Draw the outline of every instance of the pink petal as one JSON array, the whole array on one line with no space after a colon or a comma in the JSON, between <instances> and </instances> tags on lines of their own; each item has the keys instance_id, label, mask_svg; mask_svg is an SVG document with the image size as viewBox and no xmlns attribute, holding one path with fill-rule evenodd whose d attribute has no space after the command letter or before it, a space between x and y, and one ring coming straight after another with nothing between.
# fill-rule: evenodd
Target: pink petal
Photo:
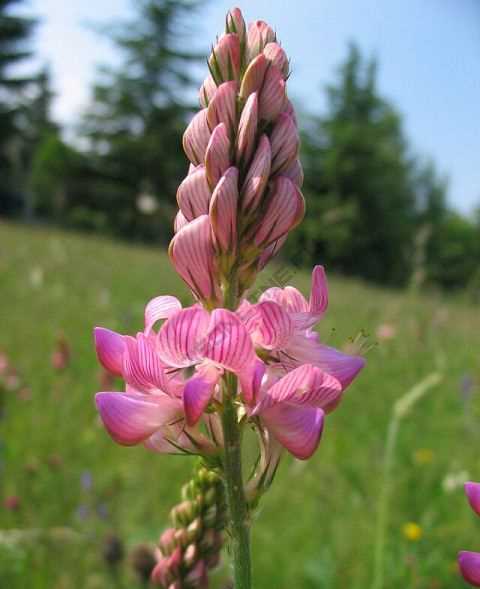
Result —
<instances>
[{"instance_id":1,"label":"pink petal","mask_svg":"<svg viewBox=\"0 0 480 589\"><path fill-rule=\"evenodd\" d=\"M307 313L309 310L309 305L300 291L294 287L288 286L283 289L277 287L273 287L265 291L261 296L259 300L262 301L270 300L274 301L285 309L288 313Z\"/></svg>"},{"instance_id":2,"label":"pink petal","mask_svg":"<svg viewBox=\"0 0 480 589\"><path fill-rule=\"evenodd\" d=\"M288 233L266 248L259 257L258 266L259 271L263 269L272 258L276 256L288 238Z\"/></svg>"},{"instance_id":3,"label":"pink petal","mask_svg":"<svg viewBox=\"0 0 480 589\"><path fill-rule=\"evenodd\" d=\"M280 70L283 74L286 79L289 73L289 62L286 54L282 47L278 43L274 42L270 42L264 47L263 53L269 62Z\"/></svg>"},{"instance_id":4,"label":"pink petal","mask_svg":"<svg viewBox=\"0 0 480 589\"><path fill-rule=\"evenodd\" d=\"M254 241L258 247L266 247L286 234L298 224L303 217L304 207L303 197L294 184L288 179L280 176L277 179L273 189L273 195L269 197L267 209L261 222L254 234Z\"/></svg>"},{"instance_id":5,"label":"pink petal","mask_svg":"<svg viewBox=\"0 0 480 589\"><path fill-rule=\"evenodd\" d=\"M196 114L188 126L183 136L183 148L188 158L193 164L198 165L203 162L205 156L205 152L211 135L207 120L207 109L203 109Z\"/></svg>"},{"instance_id":6,"label":"pink petal","mask_svg":"<svg viewBox=\"0 0 480 589\"><path fill-rule=\"evenodd\" d=\"M292 180L297 187L301 188L303 184L304 179L304 175L302 166L298 158L297 157L287 168L282 171L282 175Z\"/></svg>"},{"instance_id":7,"label":"pink petal","mask_svg":"<svg viewBox=\"0 0 480 589\"><path fill-rule=\"evenodd\" d=\"M470 505L477 515L480 515L480 483L471 482L467 482L464 486L467 497Z\"/></svg>"},{"instance_id":8,"label":"pink petal","mask_svg":"<svg viewBox=\"0 0 480 589\"><path fill-rule=\"evenodd\" d=\"M147 337L143 334L138 334L136 338L125 336L125 352L123 358L123 375L126 382L137 390L148 392L160 390L164 392L169 392L168 379L163 366L155 350L153 338Z\"/></svg>"},{"instance_id":9,"label":"pink petal","mask_svg":"<svg viewBox=\"0 0 480 589\"><path fill-rule=\"evenodd\" d=\"M286 404L282 404L271 408L262 413L262 420L279 442L283 446L293 455L297 458L303 460L310 458L318 447L322 435L324 420L324 412L320 409L305 407L297 407Z\"/></svg>"},{"instance_id":10,"label":"pink petal","mask_svg":"<svg viewBox=\"0 0 480 589\"><path fill-rule=\"evenodd\" d=\"M191 221L203 214L207 214L211 195L211 192L207 180L205 167L201 164L190 174L183 180L178 189L177 194L177 201L180 209L186 219Z\"/></svg>"},{"instance_id":11,"label":"pink petal","mask_svg":"<svg viewBox=\"0 0 480 589\"><path fill-rule=\"evenodd\" d=\"M179 300L175 297L167 295L165 296L160 296L153 299L148 303L145 309L145 335L149 335L155 323L160 320L167 319L178 311L181 310L182 306Z\"/></svg>"},{"instance_id":12,"label":"pink petal","mask_svg":"<svg viewBox=\"0 0 480 589\"><path fill-rule=\"evenodd\" d=\"M257 20L249 24L247 34L247 45L248 59L251 60L260 53L261 53L268 43L276 41L276 36L274 31L265 21Z\"/></svg>"},{"instance_id":13,"label":"pink petal","mask_svg":"<svg viewBox=\"0 0 480 589\"><path fill-rule=\"evenodd\" d=\"M246 31L246 27L244 19L241 10L238 8L233 8L227 13L226 24L227 32L231 33L235 33L239 35L241 42L245 35Z\"/></svg>"},{"instance_id":14,"label":"pink petal","mask_svg":"<svg viewBox=\"0 0 480 589\"><path fill-rule=\"evenodd\" d=\"M174 233L176 233L180 231L184 226L188 224L188 220L185 217L181 211L178 211L175 217L174 224Z\"/></svg>"},{"instance_id":15,"label":"pink petal","mask_svg":"<svg viewBox=\"0 0 480 589\"><path fill-rule=\"evenodd\" d=\"M257 93L261 90L269 64L269 62L263 54L260 54L249 64L242 79L240 90L240 96L244 101L253 93Z\"/></svg>"},{"instance_id":16,"label":"pink petal","mask_svg":"<svg viewBox=\"0 0 480 589\"><path fill-rule=\"evenodd\" d=\"M159 332L157 338L157 354L165 364L174 367L181 368L190 366L202 360L204 356L205 337L209 326L210 318L208 312L198 306L194 306L180 311L173 316L164 323Z\"/></svg>"},{"instance_id":17,"label":"pink petal","mask_svg":"<svg viewBox=\"0 0 480 589\"><path fill-rule=\"evenodd\" d=\"M177 418L179 408L178 401L172 399L166 395L146 395L109 392L97 393L95 398L97 407L105 427L113 439L118 443L124 445L134 445L143 441L164 425Z\"/></svg>"},{"instance_id":18,"label":"pink petal","mask_svg":"<svg viewBox=\"0 0 480 589\"><path fill-rule=\"evenodd\" d=\"M480 553L463 551L458 554L458 562L460 570L466 582L476 587L480 587Z\"/></svg>"},{"instance_id":19,"label":"pink petal","mask_svg":"<svg viewBox=\"0 0 480 589\"><path fill-rule=\"evenodd\" d=\"M125 349L124 336L110 330L99 327L94 328L94 335L97 357L100 362L106 370L117 376L122 376L123 360L123 354Z\"/></svg>"},{"instance_id":20,"label":"pink petal","mask_svg":"<svg viewBox=\"0 0 480 589\"><path fill-rule=\"evenodd\" d=\"M234 167L230 167L221 178L216 187L213 193L210 205L210 216L211 224L219 249L224 252L232 252L236 249L237 235L237 216L238 200L239 196L238 191L238 169Z\"/></svg>"},{"instance_id":21,"label":"pink petal","mask_svg":"<svg viewBox=\"0 0 480 589\"><path fill-rule=\"evenodd\" d=\"M312 282L309 305L310 312L320 316L325 312L328 306L328 286L325 271L323 266L318 265L313 269L312 276Z\"/></svg>"},{"instance_id":22,"label":"pink petal","mask_svg":"<svg viewBox=\"0 0 480 589\"><path fill-rule=\"evenodd\" d=\"M273 301L263 301L253 307L246 322L246 326L255 344L267 349L280 349L288 342L293 332L293 324L287 312L279 305Z\"/></svg>"},{"instance_id":23,"label":"pink petal","mask_svg":"<svg viewBox=\"0 0 480 589\"><path fill-rule=\"evenodd\" d=\"M292 118L287 113L281 113L276 120L270 137L272 152L272 174L281 172L289 167L297 158L299 146L299 134L296 126Z\"/></svg>"},{"instance_id":24,"label":"pink petal","mask_svg":"<svg viewBox=\"0 0 480 589\"><path fill-rule=\"evenodd\" d=\"M199 299L213 301L219 296L219 288L216 280L215 263L215 255L210 220L208 215L202 215L186 225L176 233L170 244L169 253L173 264L177 272L188 285Z\"/></svg>"},{"instance_id":25,"label":"pink petal","mask_svg":"<svg viewBox=\"0 0 480 589\"><path fill-rule=\"evenodd\" d=\"M205 153L205 163L207 178L210 185L213 189L221 177L231 165L230 150L231 148L230 141L225 124L220 123L213 131Z\"/></svg>"},{"instance_id":26,"label":"pink petal","mask_svg":"<svg viewBox=\"0 0 480 589\"><path fill-rule=\"evenodd\" d=\"M258 121L258 96L256 92L249 96L243 109L240 119L237 138L236 153L236 161L238 166L246 166L250 163L255 145Z\"/></svg>"},{"instance_id":27,"label":"pink petal","mask_svg":"<svg viewBox=\"0 0 480 589\"><path fill-rule=\"evenodd\" d=\"M286 84L282 72L276 67L271 64L266 73L265 78L259 98L259 119L266 121L274 121L285 108L286 100Z\"/></svg>"},{"instance_id":28,"label":"pink petal","mask_svg":"<svg viewBox=\"0 0 480 589\"><path fill-rule=\"evenodd\" d=\"M222 35L218 40L216 46L213 48L212 53L208 61L210 72L215 81L218 85L226 81L238 79L240 71L241 54L240 47L240 39L238 35L230 33Z\"/></svg>"},{"instance_id":29,"label":"pink petal","mask_svg":"<svg viewBox=\"0 0 480 589\"><path fill-rule=\"evenodd\" d=\"M200 89L199 96L200 103L203 108L207 108L216 91L217 87L211 75L209 75L204 81Z\"/></svg>"},{"instance_id":30,"label":"pink petal","mask_svg":"<svg viewBox=\"0 0 480 589\"><path fill-rule=\"evenodd\" d=\"M217 368L213 366L207 366L198 370L196 375L189 380L185 386L183 398L186 421L187 425L192 426L198 422L209 403L213 395L221 374Z\"/></svg>"},{"instance_id":31,"label":"pink petal","mask_svg":"<svg viewBox=\"0 0 480 589\"><path fill-rule=\"evenodd\" d=\"M223 83L219 86L208 107L207 114L207 120L210 128L213 129L221 123L225 124L228 136L232 137L237 125L237 89L238 85L236 81L232 81Z\"/></svg>"},{"instance_id":32,"label":"pink petal","mask_svg":"<svg viewBox=\"0 0 480 589\"><path fill-rule=\"evenodd\" d=\"M251 212L256 210L262 199L263 194L269 178L271 166L271 151L269 139L266 135L261 135L258 146L251 164L249 168L241 191L242 195L241 203L243 211Z\"/></svg>"}]
</instances>

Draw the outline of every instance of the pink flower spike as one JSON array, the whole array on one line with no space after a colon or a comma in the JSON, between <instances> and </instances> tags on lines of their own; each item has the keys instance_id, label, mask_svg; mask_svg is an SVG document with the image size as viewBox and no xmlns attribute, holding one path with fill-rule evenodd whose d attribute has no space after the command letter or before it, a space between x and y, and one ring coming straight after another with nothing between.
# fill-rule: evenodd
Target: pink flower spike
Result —
<instances>
[{"instance_id":1,"label":"pink flower spike","mask_svg":"<svg viewBox=\"0 0 480 589\"><path fill-rule=\"evenodd\" d=\"M225 124L220 123L213 131L205 153L205 164L208 183L213 189L221 177L231 164L231 153L230 155L231 146L227 131Z\"/></svg>"},{"instance_id":2,"label":"pink flower spike","mask_svg":"<svg viewBox=\"0 0 480 589\"><path fill-rule=\"evenodd\" d=\"M295 160L297 156L299 147L299 134L296 126L289 114L281 113L278 117L273 128L270 139L272 152L272 173L281 173L291 165Z\"/></svg>"},{"instance_id":3,"label":"pink flower spike","mask_svg":"<svg viewBox=\"0 0 480 589\"><path fill-rule=\"evenodd\" d=\"M263 51L263 53L269 62L276 67L282 72L284 77L287 78L289 74L289 62L286 54L282 47L276 42L271 42L266 45Z\"/></svg>"},{"instance_id":4,"label":"pink flower spike","mask_svg":"<svg viewBox=\"0 0 480 589\"><path fill-rule=\"evenodd\" d=\"M198 306L194 306L180 311L174 315L164 323L159 332L157 338L157 354L164 363L170 366L180 368L191 366L202 360L204 355L204 351L205 335L209 326L210 318L208 312Z\"/></svg>"},{"instance_id":5,"label":"pink flower spike","mask_svg":"<svg viewBox=\"0 0 480 589\"><path fill-rule=\"evenodd\" d=\"M467 496L470 505L473 510L478 515L480 515L480 483L472 482L467 482L464 486L465 492Z\"/></svg>"},{"instance_id":6,"label":"pink flower spike","mask_svg":"<svg viewBox=\"0 0 480 589\"><path fill-rule=\"evenodd\" d=\"M265 22L260 20L257 20L249 24L247 35L247 43L248 59L251 60L261 53L267 44L276 41L276 35L272 28Z\"/></svg>"},{"instance_id":7,"label":"pink flower spike","mask_svg":"<svg viewBox=\"0 0 480 589\"><path fill-rule=\"evenodd\" d=\"M168 295L165 296L160 296L153 299L147 304L144 315L145 319L145 329L144 333L148 336L156 322L160 320L167 319L183 308L179 300L175 297Z\"/></svg>"},{"instance_id":8,"label":"pink flower spike","mask_svg":"<svg viewBox=\"0 0 480 589\"><path fill-rule=\"evenodd\" d=\"M265 78L259 98L259 120L271 121L275 120L284 109L286 102L286 83L280 70L271 64L266 73Z\"/></svg>"},{"instance_id":9,"label":"pink flower spike","mask_svg":"<svg viewBox=\"0 0 480 589\"><path fill-rule=\"evenodd\" d=\"M480 553L475 552L461 551L458 556L458 562L461 573L466 582L476 587L480 587Z\"/></svg>"},{"instance_id":10,"label":"pink flower spike","mask_svg":"<svg viewBox=\"0 0 480 589\"><path fill-rule=\"evenodd\" d=\"M199 366L195 376L190 379L185 386L183 398L186 421L187 425L193 426L198 422L209 403L214 393L217 384L221 376L222 371L212 365Z\"/></svg>"},{"instance_id":11,"label":"pink flower spike","mask_svg":"<svg viewBox=\"0 0 480 589\"><path fill-rule=\"evenodd\" d=\"M265 55L260 54L249 64L242 79L239 95L241 99L246 100L252 93L260 91L263 85L266 73L269 66L269 63Z\"/></svg>"},{"instance_id":12,"label":"pink flower spike","mask_svg":"<svg viewBox=\"0 0 480 589\"><path fill-rule=\"evenodd\" d=\"M226 253L231 253L235 251L237 239L237 212L239 195L238 192L238 169L234 167L229 167L218 183L213 193L210 205L210 216L211 224L217 245L221 252Z\"/></svg>"},{"instance_id":13,"label":"pink flower spike","mask_svg":"<svg viewBox=\"0 0 480 589\"><path fill-rule=\"evenodd\" d=\"M236 161L238 166L247 166L250 162L253 152L257 130L258 120L258 97L257 93L252 93L247 100L241 115L238 130L236 150Z\"/></svg>"},{"instance_id":14,"label":"pink flower spike","mask_svg":"<svg viewBox=\"0 0 480 589\"><path fill-rule=\"evenodd\" d=\"M178 189L177 194L177 201L180 209L186 219L190 221L208 212L211 193L207 180L205 167L201 164L190 174L183 180Z\"/></svg>"},{"instance_id":15,"label":"pink flower spike","mask_svg":"<svg viewBox=\"0 0 480 589\"><path fill-rule=\"evenodd\" d=\"M249 168L242 188L241 199L242 211L251 212L255 211L262 199L269 177L271 166L271 149L269 140L266 135L262 135L260 139L252 162Z\"/></svg>"},{"instance_id":16,"label":"pink flower spike","mask_svg":"<svg viewBox=\"0 0 480 589\"><path fill-rule=\"evenodd\" d=\"M208 215L201 215L178 231L170 243L169 254L177 272L200 300L214 301L218 298L219 290L215 276L214 263L214 251L210 221Z\"/></svg>"},{"instance_id":17,"label":"pink flower spike","mask_svg":"<svg viewBox=\"0 0 480 589\"><path fill-rule=\"evenodd\" d=\"M219 123L224 123L229 137L233 137L237 126L237 108L236 104L237 98L237 87L238 85L236 81L229 81L221 84L218 88L207 109L207 119L210 129L214 129Z\"/></svg>"},{"instance_id":18,"label":"pink flower spike","mask_svg":"<svg viewBox=\"0 0 480 589\"><path fill-rule=\"evenodd\" d=\"M241 10L236 7L227 12L226 23L226 31L229 33L236 33L239 37L241 41L244 37L246 32L246 27L244 19Z\"/></svg>"},{"instance_id":19,"label":"pink flower spike","mask_svg":"<svg viewBox=\"0 0 480 589\"><path fill-rule=\"evenodd\" d=\"M200 89L199 96L200 105L204 108L208 107L210 102L215 94L217 87L211 75L209 75L204 81Z\"/></svg>"},{"instance_id":20,"label":"pink flower spike","mask_svg":"<svg viewBox=\"0 0 480 589\"><path fill-rule=\"evenodd\" d=\"M123 364L123 356L125 348L124 336L110 330L99 327L94 328L94 335L97 357L104 368L111 373L117 376L122 376Z\"/></svg>"},{"instance_id":21,"label":"pink flower spike","mask_svg":"<svg viewBox=\"0 0 480 589\"><path fill-rule=\"evenodd\" d=\"M188 220L185 217L183 213L179 210L176 215L174 221L174 233L178 233L182 228L188 224Z\"/></svg>"},{"instance_id":22,"label":"pink flower spike","mask_svg":"<svg viewBox=\"0 0 480 589\"><path fill-rule=\"evenodd\" d=\"M253 235L255 243L258 247L266 247L287 233L297 225L303 217L304 213L304 201L301 194L293 183L287 178L280 176L276 181L273 190L273 194L269 199L267 209L259 226Z\"/></svg>"},{"instance_id":23,"label":"pink flower spike","mask_svg":"<svg viewBox=\"0 0 480 589\"><path fill-rule=\"evenodd\" d=\"M117 443L128 446L137 444L145 440L163 426L178 418L179 402L165 395L150 395L109 392L103 392L96 395L96 404L103 422L110 435Z\"/></svg>"},{"instance_id":24,"label":"pink flower spike","mask_svg":"<svg viewBox=\"0 0 480 589\"><path fill-rule=\"evenodd\" d=\"M240 72L241 57L240 44L240 37L236 34L228 33L221 36L218 40L216 46L212 49L212 53L208 61L210 72L217 86L226 81L234 80L238 80Z\"/></svg>"},{"instance_id":25,"label":"pink flower spike","mask_svg":"<svg viewBox=\"0 0 480 589\"><path fill-rule=\"evenodd\" d=\"M204 159L207 146L211 135L207 120L207 109L203 109L196 114L188 126L183 136L183 148L188 158L193 164L198 165L202 163Z\"/></svg>"}]
</instances>

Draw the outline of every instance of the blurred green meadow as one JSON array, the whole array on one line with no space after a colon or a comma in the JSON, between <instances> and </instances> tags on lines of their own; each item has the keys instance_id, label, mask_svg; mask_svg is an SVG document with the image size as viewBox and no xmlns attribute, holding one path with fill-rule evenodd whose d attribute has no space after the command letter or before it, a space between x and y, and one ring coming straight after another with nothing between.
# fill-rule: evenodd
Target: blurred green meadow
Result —
<instances>
[{"instance_id":1,"label":"blurred green meadow","mask_svg":"<svg viewBox=\"0 0 480 589\"><path fill-rule=\"evenodd\" d=\"M167 523L168 510L177 501L180 484L188 479L193 463L191 458L158 456L141 448L121 448L112 442L100 425L93 402L100 375L92 343L92 327L99 324L125 333L141 330L144 304L158 294L176 294L187 305L191 298L162 251L117 243L94 237L0 222L0 351L7 355L22 382L14 391L2 390L4 408L0 422L0 587L7 589L141 588L132 571L130 552L137 543L154 542ZM453 589L465 586L458 576L455 560L458 549L480 549L480 523L469 509L461 488L465 479L480 479L480 365L480 318L478 309L459 299L374 288L360 282L332 277L330 268L330 308L320 327L324 342L344 348L363 329L372 344L366 369L345 396L343 404L327 421L322 444L313 459L304 463L285 456L274 484L255 516L253 538L255 589L366 589L371 588L376 518L387 427L395 401L431 372L440 370L444 380L417 403L401 426L391 482L392 494L385 557L386 589ZM106 540L114 534L125 546L125 559L115 569L105 561ZM51 357L61 333L71 348L71 361L62 371L53 368ZM225 563L212 578L212 587L226 589L229 570ZM309 274L291 271L291 283L308 293ZM263 285L276 270L268 268L258 280Z\"/></svg>"}]
</instances>

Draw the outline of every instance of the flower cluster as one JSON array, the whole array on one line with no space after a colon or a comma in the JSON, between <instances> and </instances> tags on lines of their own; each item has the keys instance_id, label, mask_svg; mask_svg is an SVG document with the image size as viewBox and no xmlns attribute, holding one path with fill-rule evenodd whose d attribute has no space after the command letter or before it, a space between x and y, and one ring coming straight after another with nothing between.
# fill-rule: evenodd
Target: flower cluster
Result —
<instances>
[{"instance_id":1,"label":"flower cluster","mask_svg":"<svg viewBox=\"0 0 480 589\"><path fill-rule=\"evenodd\" d=\"M480 587L480 553L465 551L459 552L458 561L461 572L465 580L470 584L476 587ZM465 485L465 492L471 507L477 515L480 515L480 483L468 482Z\"/></svg>"}]
</instances>

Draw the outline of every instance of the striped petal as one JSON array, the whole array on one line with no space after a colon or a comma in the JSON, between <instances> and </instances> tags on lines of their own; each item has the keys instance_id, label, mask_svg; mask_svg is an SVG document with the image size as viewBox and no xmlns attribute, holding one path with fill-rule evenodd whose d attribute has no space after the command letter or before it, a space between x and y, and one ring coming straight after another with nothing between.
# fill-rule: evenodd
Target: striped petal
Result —
<instances>
[{"instance_id":1,"label":"striped petal","mask_svg":"<svg viewBox=\"0 0 480 589\"><path fill-rule=\"evenodd\" d=\"M272 162L272 174L282 173L286 169L295 161L298 154L299 144L299 134L296 126L292 118L287 113L281 113L276 120L271 134Z\"/></svg>"},{"instance_id":2,"label":"striped petal","mask_svg":"<svg viewBox=\"0 0 480 589\"><path fill-rule=\"evenodd\" d=\"M288 58L284 50L278 43L274 42L270 42L264 47L263 53L269 62L283 72L284 78L288 78L289 72L289 63Z\"/></svg>"},{"instance_id":3,"label":"striped petal","mask_svg":"<svg viewBox=\"0 0 480 589\"><path fill-rule=\"evenodd\" d=\"M118 376L122 376L123 362L123 354L125 349L124 336L110 330L99 327L94 328L94 335L97 357L104 368L111 373Z\"/></svg>"},{"instance_id":4,"label":"striped petal","mask_svg":"<svg viewBox=\"0 0 480 589\"><path fill-rule=\"evenodd\" d=\"M125 337L125 352L123 358L123 376L128 385L139 391L146 392L162 391L166 393L170 392L169 389L169 380L165 372L165 368L155 350L155 340L141 333L135 338L128 336Z\"/></svg>"},{"instance_id":5,"label":"striped petal","mask_svg":"<svg viewBox=\"0 0 480 589\"><path fill-rule=\"evenodd\" d=\"M274 31L265 21L257 20L249 24L247 32L247 45L248 59L251 60L260 53L262 52L267 44L276 41L276 36Z\"/></svg>"},{"instance_id":6,"label":"striped petal","mask_svg":"<svg viewBox=\"0 0 480 589\"><path fill-rule=\"evenodd\" d=\"M221 122L213 131L205 153L205 164L207 177L210 187L214 188L221 177L231 165L230 151L231 147L226 125Z\"/></svg>"},{"instance_id":7,"label":"striped petal","mask_svg":"<svg viewBox=\"0 0 480 589\"><path fill-rule=\"evenodd\" d=\"M188 220L185 217L181 211L178 211L175 217L174 222L174 233L178 233L184 226L188 224Z\"/></svg>"},{"instance_id":8,"label":"striped petal","mask_svg":"<svg viewBox=\"0 0 480 589\"><path fill-rule=\"evenodd\" d=\"M238 169L234 167L230 167L221 178L216 187L213 193L210 205L210 216L211 224L217 245L222 252L232 252L236 249L237 235L237 212L239 195L238 190Z\"/></svg>"},{"instance_id":9,"label":"striped petal","mask_svg":"<svg viewBox=\"0 0 480 589\"><path fill-rule=\"evenodd\" d=\"M476 587L480 587L480 553L475 552L461 551L458 556L458 562L461 573L466 582Z\"/></svg>"},{"instance_id":10,"label":"striped petal","mask_svg":"<svg viewBox=\"0 0 480 589\"><path fill-rule=\"evenodd\" d=\"M261 135L256 152L248 170L241 192L241 202L242 210L248 212L255 211L262 199L269 177L271 166L271 149L269 140L266 135Z\"/></svg>"},{"instance_id":11,"label":"striped petal","mask_svg":"<svg viewBox=\"0 0 480 589\"><path fill-rule=\"evenodd\" d=\"M231 33L221 35L217 42L208 61L210 72L217 85L226 81L238 79L240 71L241 59L240 39L238 35Z\"/></svg>"},{"instance_id":12,"label":"striped petal","mask_svg":"<svg viewBox=\"0 0 480 589\"><path fill-rule=\"evenodd\" d=\"M286 83L282 73L277 67L270 65L266 72L264 82L259 97L259 119L266 121L273 121L284 111L286 103Z\"/></svg>"},{"instance_id":13,"label":"striped petal","mask_svg":"<svg viewBox=\"0 0 480 589\"><path fill-rule=\"evenodd\" d=\"M183 397L185 415L187 425L192 426L198 422L209 403L214 393L217 384L222 373L216 367L207 365L199 368L195 376L190 379L185 386Z\"/></svg>"},{"instance_id":14,"label":"striped petal","mask_svg":"<svg viewBox=\"0 0 480 589\"><path fill-rule=\"evenodd\" d=\"M273 301L265 301L254 305L248 313L245 323L248 330L255 344L270 350L283 348L288 342L293 332L293 324L288 314L280 305Z\"/></svg>"},{"instance_id":15,"label":"striped petal","mask_svg":"<svg viewBox=\"0 0 480 589\"><path fill-rule=\"evenodd\" d=\"M310 313L320 316L325 312L328 306L328 286L325 271L323 266L318 265L314 267L312 274L312 281L309 305L309 309Z\"/></svg>"},{"instance_id":16,"label":"striped petal","mask_svg":"<svg viewBox=\"0 0 480 589\"><path fill-rule=\"evenodd\" d=\"M259 92L262 88L269 63L265 55L260 54L249 64L242 79L240 90L240 96L244 101L253 93Z\"/></svg>"},{"instance_id":17,"label":"striped petal","mask_svg":"<svg viewBox=\"0 0 480 589\"><path fill-rule=\"evenodd\" d=\"M205 152L211 135L207 120L207 109L203 109L196 114L188 126L183 136L183 148L188 158L193 164L198 165L202 163L205 156Z\"/></svg>"},{"instance_id":18,"label":"striped petal","mask_svg":"<svg viewBox=\"0 0 480 589\"><path fill-rule=\"evenodd\" d=\"M480 483L470 482L466 482L464 488L470 505L477 515L480 515Z\"/></svg>"},{"instance_id":19,"label":"striped petal","mask_svg":"<svg viewBox=\"0 0 480 589\"><path fill-rule=\"evenodd\" d=\"M202 215L186 225L176 233L170 244L169 253L173 264L177 272L193 291L197 298L211 301L217 298L219 291L215 277L214 258L214 248L210 221L208 215Z\"/></svg>"},{"instance_id":20,"label":"striped petal","mask_svg":"<svg viewBox=\"0 0 480 589\"><path fill-rule=\"evenodd\" d=\"M178 418L179 406L178 400L172 399L166 395L148 395L108 392L101 392L96 395L95 400L102 420L109 434L117 443L128 446L137 444L145 440L160 428Z\"/></svg>"},{"instance_id":21,"label":"striped petal","mask_svg":"<svg viewBox=\"0 0 480 589\"><path fill-rule=\"evenodd\" d=\"M298 188L302 187L304 180L304 174L302 166L298 158L295 159L287 168L282 171L282 175L290 179Z\"/></svg>"},{"instance_id":22,"label":"striped petal","mask_svg":"<svg viewBox=\"0 0 480 589\"><path fill-rule=\"evenodd\" d=\"M159 332L157 338L157 354L165 364L177 368L181 368L193 365L202 360L204 356L205 337L209 326L210 320L209 313L197 305L180 311L165 322Z\"/></svg>"},{"instance_id":23,"label":"striped petal","mask_svg":"<svg viewBox=\"0 0 480 589\"><path fill-rule=\"evenodd\" d=\"M238 166L247 166L252 158L256 137L258 121L258 94L255 92L248 97L240 118L237 138L236 153L236 161Z\"/></svg>"},{"instance_id":24,"label":"striped petal","mask_svg":"<svg viewBox=\"0 0 480 589\"><path fill-rule=\"evenodd\" d=\"M207 114L207 120L210 128L213 129L221 123L225 124L228 136L231 138L236 130L237 122L237 91L238 85L236 81L233 81L224 83L219 86L208 107Z\"/></svg>"},{"instance_id":25,"label":"striped petal","mask_svg":"<svg viewBox=\"0 0 480 589\"><path fill-rule=\"evenodd\" d=\"M185 218L190 221L208 212L211 193L207 180L205 167L200 165L182 181L177 191L177 199L178 205Z\"/></svg>"},{"instance_id":26,"label":"striped petal","mask_svg":"<svg viewBox=\"0 0 480 589\"><path fill-rule=\"evenodd\" d=\"M294 456L299 459L305 460L311 457L319 445L323 429L324 419L324 412L320 409L305 407L297 407L286 404L282 404L271 408L265 411L261 417L265 425L278 441L283 446Z\"/></svg>"},{"instance_id":27,"label":"striped petal","mask_svg":"<svg viewBox=\"0 0 480 589\"><path fill-rule=\"evenodd\" d=\"M208 107L208 106L214 95L216 91L217 87L211 75L209 75L204 81L200 89L199 96L200 105L204 108Z\"/></svg>"},{"instance_id":28,"label":"striped petal","mask_svg":"<svg viewBox=\"0 0 480 589\"><path fill-rule=\"evenodd\" d=\"M148 336L156 322L160 320L167 319L178 311L181 310L182 306L179 300L175 297L167 295L165 296L160 296L153 299L147 304L144 315L145 327L144 333Z\"/></svg>"}]
</instances>

